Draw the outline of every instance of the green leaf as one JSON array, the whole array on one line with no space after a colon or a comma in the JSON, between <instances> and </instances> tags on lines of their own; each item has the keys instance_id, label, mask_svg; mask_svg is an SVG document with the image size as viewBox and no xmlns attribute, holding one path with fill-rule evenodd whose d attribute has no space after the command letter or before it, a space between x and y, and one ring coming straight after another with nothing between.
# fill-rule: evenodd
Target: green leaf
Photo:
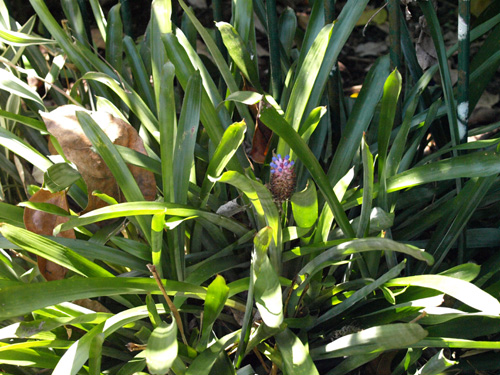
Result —
<instances>
[{"instance_id":1,"label":"green leaf","mask_svg":"<svg viewBox=\"0 0 500 375\"><path fill-rule=\"evenodd\" d=\"M383 95L381 102L378 135L378 172L379 178L382 178L385 165L390 138L391 133L394 123L397 105L402 85L402 77L398 70L394 70L389 76L384 84Z\"/></svg>"},{"instance_id":2,"label":"green leaf","mask_svg":"<svg viewBox=\"0 0 500 375\"><path fill-rule=\"evenodd\" d=\"M151 224L151 242L152 258L153 264L159 274L160 278L163 278L162 263L163 237L165 222L165 216L166 210L161 213L154 214Z\"/></svg>"},{"instance_id":3,"label":"green leaf","mask_svg":"<svg viewBox=\"0 0 500 375\"><path fill-rule=\"evenodd\" d=\"M47 130L45 124L41 121L30 117L24 116L17 114L1 109L0 110L0 117L18 122L41 132L45 134L47 133Z\"/></svg>"},{"instance_id":4,"label":"green leaf","mask_svg":"<svg viewBox=\"0 0 500 375\"><path fill-rule=\"evenodd\" d=\"M500 156L494 152L477 152L465 155L442 160L408 170L392 177L387 180L387 191L391 192L426 183L466 177L485 177L500 173Z\"/></svg>"},{"instance_id":5,"label":"green leaf","mask_svg":"<svg viewBox=\"0 0 500 375\"><path fill-rule=\"evenodd\" d=\"M315 224L318 217L318 202L316 188L312 181L308 181L306 187L303 191L294 193L291 198L291 203L295 221L299 227L306 228L312 227Z\"/></svg>"},{"instance_id":6,"label":"green leaf","mask_svg":"<svg viewBox=\"0 0 500 375\"><path fill-rule=\"evenodd\" d=\"M416 259L424 261L429 264L433 264L433 257L424 251L416 247L404 244L385 238L365 238L345 242L333 247L317 256L300 270L298 275L312 275L326 266L324 262L334 262L343 258L344 256L361 252L377 250L387 250L399 252L412 256Z\"/></svg>"},{"instance_id":7,"label":"green leaf","mask_svg":"<svg viewBox=\"0 0 500 375\"><path fill-rule=\"evenodd\" d=\"M224 43L227 49L229 54L236 65L240 70L248 81L259 91L262 91L259 78L256 62L255 60L256 56L252 58L246 47L244 42L236 30L231 24L224 22L217 22L216 25L220 32Z\"/></svg>"},{"instance_id":8,"label":"green leaf","mask_svg":"<svg viewBox=\"0 0 500 375\"><path fill-rule=\"evenodd\" d=\"M3 68L0 71L0 88L7 91L12 94L31 101L36 105L39 110L45 110L45 106L42 100L36 91L26 83L15 76L14 74Z\"/></svg>"},{"instance_id":9,"label":"green leaf","mask_svg":"<svg viewBox=\"0 0 500 375\"><path fill-rule=\"evenodd\" d=\"M338 305L330 309L322 315L314 322L314 326L320 325L330 319L341 314L354 305L367 297L371 293L378 288L391 279L399 275L406 265L406 261L404 261L392 268L378 279L356 291L344 301Z\"/></svg>"},{"instance_id":10,"label":"green leaf","mask_svg":"<svg viewBox=\"0 0 500 375\"><path fill-rule=\"evenodd\" d=\"M334 217L332 211L328 204L324 204L319 218L316 232L314 238L314 242L327 241L330 234L333 221ZM340 202L345 195L348 188L352 181L354 177L354 166L337 182L333 190L335 195Z\"/></svg>"},{"instance_id":11,"label":"green leaf","mask_svg":"<svg viewBox=\"0 0 500 375\"><path fill-rule=\"evenodd\" d=\"M20 47L34 45L43 45L52 44L56 43L56 41L19 32L4 29L0 29L0 41L9 45L18 46Z\"/></svg>"},{"instance_id":12,"label":"green leaf","mask_svg":"<svg viewBox=\"0 0 500 375\"><path fill-rule=\"evenodd\" d=\"M445 108L447 112L451 137L452 143L455 146L460 144L461 135L465 135L467 133L467 129L466 125L458 122L457 115L457 105L454 96L453 88L444 39L441 30L439 21L436 12L431 3L427 2L419 2L420 7L426 19L434 45L439 66L440 75L443 88L443 92L446 104Z\"/></svg>"},{"instance_id":13,"label":"green leaf","mask_svg":"<svg viewBox=\"0 0 500 375\"><path fill-rule=\"evenodd\" d=\"M200 194L200 198L204 203L208 199L208 195L214 184L214 179L219 178L223 170L227 165L244 139L244 135L246 131L246 125L243 121L232 124L228 127L225 132L211 159L207 168L206 176L203 182Z\"/></svg>"},{"instance_id":14,"label":"green leaf","mask_svg":"<svg viewBox=\"0 0 500 375\"><path fill-rule=\"evenodd\" d=\"M308 116L299 130L299 134L306 143L308 143L311 136L317 127L320 121L324 115L327 111L327 107L318 107L313 109Z\"/></svg>"},{"instance_id":15,"label":"green leaf","mask_svg":"<svg viewBox=\"0 0 500 375\"><path fill-rule=\"evenodd\" d=\"M288 7L281 13L279 21L280 40L287 57L289 57L292 48L297 27L297 18L293 9Z\"/></svg>"},{"instance_id":16,"label":"green leaf","mask_svg":"<svg viewBox=\"0 0 500 375\"><path fill-rule=\"evenodd\" d=\"M267 255L268 248L271 242L272 238L272 228L268 227L264 227L255 235L254 240L254 246L255 256L253 265L257 273L265 259Z\"/></svg>"},{"instance_id":17,"label":"green leaf","mask_svg":"<svg viewBox=\"0 0 500 375\"><path fill-rule=\"evenodd\" d=\"M82 111L77 111L76 115L84 133L89 139L112 173L125 198L129 201L144 201L144 197L131 172L118 151L108 137L91 116L89 113ZM150 235L149 224L146 218L139 217L137 219L144 234L149 241Z\"/></svg>"},{"instance_id":18,"label":"green leaf","mask_svg":"<svg viewBox=\"0 0 500 375\"><path fill-rule=\"evenodd\" d=\"M68 56L69 60L76 65L80 72L99 71L112 77L116 76L113 70L94 53L82 43L71 38L67 34L52 15L47 6L43 0L30 0L30 3L43 24ZM100 86L96 85L94 87L97 94L104 97L109 93ZM103 35L105 39L105 31Z\"/></svg>"},{"instance_id":19,"label":"green leaf","mask_svg":"<svg viewBox=\"0 0 500 375\"><path fill-rule=\"evenodd\" d=\"M74 38L84 45L90 42L87 37L87 30L86 30L79 4L78 4L77 0L62 0L61 3L63 10Z\"/></svg>"},{"instance_id":20,"label":"green leaf","mask_svg":"<svg viewBox=\"0 0 500 375\"><path fill-rule=\"evenodd\" d=\"M229 290L223 277L219 275L217 275L213 282L208 287L204 305L201 337L196 349L201 352L206 348L212 333L212 329L213 325L220 314L228 297Z\"/></svg>"},{"instance_id":21,"label":"green leaf","mask_svg":"<svg viewBox=\"0 0 500 375\"><path fill-rule=\"evenodd\" d=\"M434 273L444 260L449 251L469 221L471 217L477 210L484 198L490 190L497 178L496 174L485 178L475 178L468 180L458 195L453 199L452 208L439 222L435 230L426 246L427 251L435 257L436 263L431 269L429 273ZM428 273L426 272L417 272L420 273ZM418 268L422 271L424 269Z\"/></svg>"},{"instance_id":22,"label":"green leaf","mask_svg":"<svg viewBox=\"0 0 500 375\"><path fill-rule=\"evenodd\" d=\"M142 99L127 82L121 81L120 83L110 76L100 72L94 72L90 71L83 75L83 77L79 80L87 80L99 82L110 88L114 93L118 95L123 102L129 107L131 111L135 113L145 127L154 138L159 142L158 120L156 118L149 108Z\"/></svg>"},{"instance_id":23,"label":"green leaf","mask_svg":"<svg viewBox=\"0 0 500 375\"><path fill-rule=\"evenodd\" d=\"M83 19L81 10L77 0L62 0L61 3L63 10L73 35L72 36L84 45L89 43L86 30Z\"/></svg>"},{"instance_id":24,"label":"green leaf","mask_svg":"<svg viewBox=\"0 0 500 375\"><path fill-rule=\"evenodd\" d=\"M17 136L0 126L0 145L10 150L43 171L46 171L53 163L33 147Z\"/></svg>"},{"instance_id":25,"label":"green leaf","mask_svg":"<svg viewBox=\"0 0 500 375\"><path fill-rule=\"evenodd\" d=\"M44 174L44 186L50 191L54 193L60 191L64 190L83 177L79 174L79 172L67 163L58 163L53 165L46 170Z\"/></svg>"},{"instance_id":26,"label":"green leaf","mask_svg":"<svg viewBox=\"0 0 500 375\"><path fill-rule=\"evenodd\" d=\"M265 252L272 238L272 231L270 227L265 227L257 234L254 240L255 247L254 250L254 260L252 269L253 273L252 279L254 283L254 294L256 305L260 313L265 324L271 328L278 328L283 321L283 309L281 287L277 274Z\"/></svg>"},{"instance_id":27,"label":"green leaf","mask_svg":"<svg viewBox=\"0 0 500 375\"><path fill-rule=\"evenodd\" d=\"M120 75L122 71L123 51L123 26L120 12L122 4L118 3L110 9L108 16L108 20L106 34L107 35L106 42L106 47L105 54L106 60Z\"/></svg>"},{"instance_id":28,"label":"green leaf","mask_svg":"<svg viewBox=\"0 0 500 375\"><path fill-rule=\"evenodd\" d=\"M427 331L423 329L420 325L413 323L398 323L387 325L374 327L342 337L326 345L312 349L310 353L313 359L318 360L347 356L366 354L374 352L380 352L393 349L400 349L408 347L418 342L427 336Z\"/></svg>"},{"instance_id":29,"label":"green leaf","mask_svg":"<svg viewBox=\"0 0 500 375\"><path fill-rule=\"evenodd\" d=\"M24 210L20 207L3 202L0 202L0 222L6 222L10 224L14 225L18 227L24 228L24 223L23 216Z\"/></svg>"},{"instance_id":30,"label":"green leaf","mask_svg":"<svg viewBox=\"0 0 500 375\"><path fill-rule=\"evenodd\" d=\"M231 171L227 171L220 177L219 181L233 185L244 193L248 198L252 204L256 213L259 225L259 229L268 226L272 228L273 232L273 239L270 245L270 252L271 262L276 270L280 270L282 265L281 263L282 239L281 226L279 222L279 215L275 204L271 194L267 188L259 182L251 179L237 172Z\"/></svg>"},{"instance_id":31,"label":"green leaf","mask_svg":"<svg viewBox=\"0 0 500 375\"><path fill-rule=\"evenodd\" d=\"M227 347L237 341L239 330L231 333L223 337L219 340L217 340L210 346L196 357L189 367L185 375L207 375L209 374L221 351L223 351Z\"/></svg>"},{"instance_id":32,"label":"green leaf","mask_svg":"<svg viewBox=\"0 0 500 375\"><path fill-rule=\"evenodd\" d=\"M123 203L105 207L98 209L92 211L79 217L73 217L67 222L62 224L55 228L55 233L79 226L87 225L96 222L110 219L120 217L144 215L152 215L165 212L167 210L166 215L171 216L198 216L214 223L234 232L238 236L242 236L249 231L244 226L233 220L223 216L211 213L207 211L195 209L189 206L170 203L143 201L144 202Z\"/></svg>"},{"instance_id":33,"label":"green leaf","mask_svg":"<svg viewBox=\"0 0 500 375\"><path fill-rule=\"evenodd\" d=\"M155 105L159 109L160 104L159 102L162 89L161 86L161 76L164 65L167 61L167 57L165 48L162 42L161 36L172 31L171 19L172 11L172 6L171 1L165 0L155 0L151 5L151 16L148 34L149 49L151 60L151 70L152 80L156 101Z\"/></svg>"},{"instance_id":34,"label":"green leaf","mask_svg":"<svg viewBox=\"0 0 500 375\"><path fill-rule=\"evenodd\" d=\"M102 333L104 325L104 321L94 327L81 338L74 343L65 353L61 358L52 374L55 375L76 375L88 359L90 350L95 338Z\"/></svg>"},{"instance_id":35,"label":"green leaf","mask_svg":"<svg viewBox=\"0 0 500 375\"><path fill-rule=\"evenodd\" d=\"M40 368L54 368L56 365L60 357L58 355L51 353L46 350L40 350L24 348L20 348L12 351L0 351L0 363L7 365L18 366L18 367L27 365ZM3 344L4 346L9 344Z\"/></svg>"},{"instance_id":36,"label":"green leaf","mask_svg":"<svg viewBox=\"0 0 500 375\"><path fill-rule=\"evenodd\" d=\"M228 96L225 100L226 101L232 101L242 103L248 105L253 105L258 103L262 100L263 96L264 95L257 92L251 91L236 91Z\"/></svg>"},{"instance_id":37,"label":"green leaf","mask_svg":"<svg viewBox=\"0 0 500 375\"><path fill-rule=\"evenodd\" d=\"M351 168L354 156L358 150L364 132L366 132L374 114L379 101L382 96L384 84L389 74L389 56L387 55L376 60L369 72L364 82L361 90L355 102L351 112L327 174L331 184L336 184L339 179Z\"/></svg>"},{"instance_id":38,"label":"green leaf","mask_svg":"<svg viewBox=\"0 0 500 375\"><path fill-rule=\"evenodd\" d=\"M183 0L179 0L180 5L193 24L200 35L211 54L216 65L228 88L230 93L238 91L238 86L221 52L218 48L217 45L211 36L196 17L192 9L188 7ZM253 123L251 116L247 107L237 102L236 106L240 114L245 120L248 125Z\"/></svg>"},{"instance_id":39,"label":"green leaf","mask_svg":"<svg viewBox=\"0 0 500 375\"><path fill-rule=\"evenodd\" d=\"M174 180L175 202L183 204L187 203L187 195L191 170L194 162L194 151L200 118L201 98L201 78L197 71L190 79L188 83L179 121L175 146L173 165L173 176L169 176Z\"/></svg>"},{"instance_id":40,"label":"green leaf","mask_svg":"<svg viewBox=\"0 0 500 375\"><path fill-rule=\"evenodd\" d=\"M430 359L426 362L427 363L416 371L420 375L439 375L451 367L459 363L460 362L448 360L444 354L444 349L436 354Z\"/></svg>"},{"instance_id":41,"label":"green leaf","mask_svg":"<svg viewBox=\"0 0 500 375\"><path fill-rule=\"evenodd\" d=\"M363 237L369 233L370 219L372 208L374 177L374 168L373 157L371 153L364 137L363 137L361 145L362 160L363 166L363 202L357 230L356 234L358 238Z\"/></svg>"},{"instance_id":42,"label":"green leaf","mask_svg":"<svg viewBox=\"0 0 500 375\"><path fill-rule=\"evenodd\" d=\"M377 358L381 353L376 352L374 353L365 354L359 355L354 355L348 357L338 365L327 373L327 375L344 375L352 373L356 369L361 366Z\"/></svg>"},{"instance_id":43,"label":"green leaf","mask_svg":"<svg viewBox=\"0 0 500 375\"><path fill-rule=\"evenodd\" d=\"M451 296L475 309L491 315L500 315L500 302L491 295L483 291L473 284L456 278L440 275L421 275L419 276L411 276L394 279L387 282L385 286L417 286L437 290Z\"/></svg>"},{"instance_id":44,"label":"green leaf","mask_svg":"<svg viewBox=\"0 0 500 375\"><path fill-rule=\"evenodd\" d=\"M60 207L54 204L49 203L24 201L26 202L24 202L19 203L20 208L21 207L27 207L31 209L45 212L61 216L71 216L67 211Z\"/></svg>"},{"instance_id":45,"label":"green leaf","mask_svg":"<svg viewBox=\"0 0 500 375\"><path fill-rule=\"evenodd\" d=\"M6 303L0 306L0 318L5 319L26 314L42 308L73 300L103 296L111 296L123 294L144 294L151 293L160 294L155 280L148 278L104 277L80 278L72 278L42 283L33 283L29 284L21 283L0 290L0 299ZM164 283L167 293L174 296L177 292L188 293L194 298L203 299L206 293L206 288L176 281L170 280ZM228 300L227 306L236 306L233 301ZM146 307L144 317L149 316Z\"/></svg>"},{"instance_id":46,"label":"green leaf","mask_svg":"<svg viewBox=\"0 0 500 375\"><path fill-rule=\"evenodd\" d=\"M349 0L344 5L337 19L333 28L327 49L325 53L322 66L314 80L314 86L311 92L308 107L306 113L319 105L325 87L340 53L351 34L356 24L369 1L370 0ZM340 172L341 177L345 174L346 170ZM322 8L320 3L317 4ZM358 141L355 146L359 145Z\"/></svg>"},{"instance_id":47,"label":"green leaf","mask_svg":"<svg viewBox=\"0 0 500 375\"><path fill-rule=\"evenodd\" d=\"M320 375L306 348L299 338L292 333L287 327L286 329L275 336L277 344L283 359L284 370L289 374L300 375Z\"/></svg>"},{"instance_id":48,"label":"green leaf","mask_svg":"<svg viewBox=\"0 0 500 375\"><path fill-rule=\"evenodd\" d=\"M92 262L70 249L42 236L21 228L15 227L9 224L4 223L0 225L0 231L8 240L26 250L69 269L81 275L88 277L113 277L113 275L98 265Z\"/></svg>"},{"instance_id":49,"label":"green leaf","mask_svg":"<svg viewBox=\"0 0 500 375\"><path fill-rule=\"evenodd\" d=\"M316 76L322 64L324 55L331 36L332 29L332 25L326 25L319 33L305 58L304 62L297 74L286 110L285 115L285 121L290 124L291 128L298 132L299 130L309 98L312 89L316 81L310 78ZM292 147L292 145L284 143L285 139L280 139L277 150L278 154L288 154L288 146Z\"/></svg>"},{"instance_id":50,"label":"green leaf","mask_svg":"<svg viewBox=\"0 0 500 375\"><path fill-rule=\"evenodd\" d=\"M165 375L170 369L174 361L178 354L177 331L177 326L175 320L170 324L163 322L157 327L153 331L147 343L147 347L145 351L146 361L150 373L156 375Z\"/></svg>"},{"instance_id":51,"label":"green leaf","mask_svg":"<svg viewBox=\"0 0 500 375\"><path fill-rule=\"evenodd\" d=\"M99 333L95 336L94 336L90 344L89 355L88 364L89 362L89 375L101 375L101 366L102 362L104 337L104 333Z\"/></svg>"},{"instance_id":52,"label":"green leaf","mask_svg":"<svg viewBox=\"0 0 500 375\"><path fill-rule=\"evenodd\" d=\"M97 24L97 26L104 41L105 43L107 39L106 30L107 22L104 16L104 14L99 2L99 0L89 0L90 4L92 8L93 14Z\"/></svg>"},{"instance_id":53,"label":"green leaf","mask_svg":"<svg viewBox=\"0 0 500 375\"><path fill-rule=\"evenodd\" d=\"M123 39L123 45L129 66L130 66L139 95L143 98L151 110L156 114L156 103L154 97L153 89L150 83L149 76L141 56L140 55L133 40L130 36L125 36Z\"/></svg>"}]
</instances>

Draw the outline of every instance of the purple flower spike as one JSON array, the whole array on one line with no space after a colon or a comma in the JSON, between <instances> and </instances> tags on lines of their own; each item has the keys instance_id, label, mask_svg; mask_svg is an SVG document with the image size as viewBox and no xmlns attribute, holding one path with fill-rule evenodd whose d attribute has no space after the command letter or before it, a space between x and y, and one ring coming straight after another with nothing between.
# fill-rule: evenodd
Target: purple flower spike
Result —
<instances>
[{"instance_id":1,"label":"purple flower spike","mask_svg":"<svg viewBox=\"0 0 500 375\"><path fill-rule=\"evenodd\" d=\"M282 202L290 198L295 188L296 180L296 176L294 168L294 161L290 160L290 156L286 155L283 159L279 154L271 159L274 161L270 163L271 169L270 189L276 201Z\"/></svg>"}]
</instances>

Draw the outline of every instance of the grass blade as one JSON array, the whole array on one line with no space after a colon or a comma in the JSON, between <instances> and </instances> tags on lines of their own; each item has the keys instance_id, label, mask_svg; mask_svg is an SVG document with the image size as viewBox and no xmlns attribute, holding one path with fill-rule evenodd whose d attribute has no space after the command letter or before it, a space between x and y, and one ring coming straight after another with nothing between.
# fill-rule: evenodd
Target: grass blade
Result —
<instances>
[{"instance_id":1,"label":"grass blade","mask_svg":"<svg viewBox=\"0 0 500 375\"><path fill-rule=\"evenodd\" d=\"M123 49L123 25L120 12L121 4L117 4L111 8L108 14L107 33L105 57L108 63L120 74L122 73Z\"/></svg>"},{"instance_id":2,"label":"grass blade","mask_svg":"<svg viewBox=\"0 0 500 375\"><path fill-rule=\"evenodd\" d=\"M453 277L438 275L421 275L419 276L411 276L394 279L387 282L385 286L417 286L437 290L451 296L475 309L491 315L500 315L500 302L491 295L485 292L473 284Z\"/></svg>"},{"instance_id":3,"label":"grass blade","mask_svg":"<svg viewBox=\"0 0 500 375\"><path fill-rule=\"evenodd\" d=\"M422 166L416 167L391 177L387 182L387 191L391 192L430 182L440 181L465 177L485 177L500 173L500 159L499 155L493 152L478 152L470 154L442 160Z\"/></svg>"}]
</instances>

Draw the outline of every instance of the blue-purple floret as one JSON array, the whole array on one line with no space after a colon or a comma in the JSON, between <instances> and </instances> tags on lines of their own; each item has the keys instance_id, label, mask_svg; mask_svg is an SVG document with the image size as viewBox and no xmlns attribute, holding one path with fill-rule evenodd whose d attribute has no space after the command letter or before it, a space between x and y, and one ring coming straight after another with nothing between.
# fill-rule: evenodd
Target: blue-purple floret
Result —
<instances>
[{"instance_id":1,"label":"blue-purple floret","mask_svg":"<svg viewBox=\"0 0 500 375\"><path fill-rule=\"evenodd\" d=\"M287 155L286 155L284 159L282 158L280 154L277 155L272 157L272 161L270 164L271 168L272 168L270 172L273 173L279 172L283 172L284 169L290 169L294 166L294 162L293 160L289 160L291 156Z\"/></svg>"}]
</instances>

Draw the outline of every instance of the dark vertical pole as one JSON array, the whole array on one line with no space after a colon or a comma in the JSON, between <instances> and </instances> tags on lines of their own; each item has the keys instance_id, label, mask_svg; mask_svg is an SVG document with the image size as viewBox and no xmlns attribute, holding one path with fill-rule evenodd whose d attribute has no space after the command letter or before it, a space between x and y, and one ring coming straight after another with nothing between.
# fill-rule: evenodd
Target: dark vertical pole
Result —
<instances>
[{"instance_id":1,"label":"dark vertical pole","mask_svg":"<svg viewBox=\"0 0 500 375\"><path fill-rule=\"evenodd\" d=\"M459 139L459 143L467 143L469 111L469 87L470 53L470 0L459 0L458 31L458 41L459 45L458 56L458 72L457 95L457 116ZM458 239L458 263L462 264L464 260L464 254L466 246L466 232L465 228Z\"/></svg>"}]
</instances>

